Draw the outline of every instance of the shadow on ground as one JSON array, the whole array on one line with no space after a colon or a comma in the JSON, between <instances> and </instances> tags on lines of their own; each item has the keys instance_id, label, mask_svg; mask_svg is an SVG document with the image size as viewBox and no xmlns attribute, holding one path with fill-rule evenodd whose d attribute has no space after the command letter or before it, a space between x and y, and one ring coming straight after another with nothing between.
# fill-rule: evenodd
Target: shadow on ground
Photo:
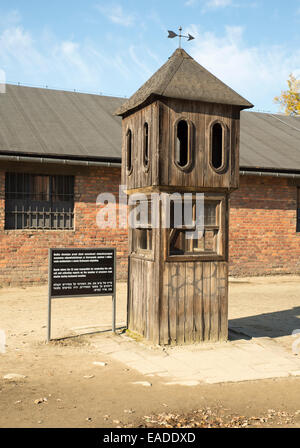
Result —
<instances>
[{"instance_id":1,"label":"shadow on ground","mask_svg":"<svg viewBox=\"0 0 300 448\"><path fill-rule=\"evenodd\" d=\"M229 334L231 340L267 337L272 338L276 338L291 335L294 329L300 329L300 306L285 310L276 312L266 313L229 320Z\"/></svg>"}]
</instances>

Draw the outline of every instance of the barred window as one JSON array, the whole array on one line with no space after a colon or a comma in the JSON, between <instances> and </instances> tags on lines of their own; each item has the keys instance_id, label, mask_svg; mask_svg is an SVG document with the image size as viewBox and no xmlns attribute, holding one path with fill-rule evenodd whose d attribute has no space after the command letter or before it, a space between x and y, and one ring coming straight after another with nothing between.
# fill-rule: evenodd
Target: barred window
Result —
<instances>
[{"instance_id":1,"label":"barred window","mask_svg":"<svg viewBox=\"0 0 300 448\"><path fill-rule=\"evenodd\" d=\"M297 187L297 217L296 228L296 232L300 232L300 187Z\"/></svg>"},{"instance_id":2,"label":"barred window","mask_svg":"<svg viewBox=\"0 0 300 448\"><path fill-rule=\"evenodd\" d=\"M74 176L54 175L42 175L23 173L6 173L5 184L5 229L41 229L66 230L73 229L74 221Z\"/></svg>"}]
</instances>

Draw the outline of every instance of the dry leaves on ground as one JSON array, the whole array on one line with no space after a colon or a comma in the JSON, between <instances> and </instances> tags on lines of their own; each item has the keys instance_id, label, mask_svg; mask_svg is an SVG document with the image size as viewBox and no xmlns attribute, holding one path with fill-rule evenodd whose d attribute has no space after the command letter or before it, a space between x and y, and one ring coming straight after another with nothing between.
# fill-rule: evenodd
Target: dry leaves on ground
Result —
<instances>
[{"instance_id":1,"label":"dry leaves on ground","mask_svg":"<svg viewBox=\"0 0 300 448\"><path fill-rule=\"evenodd\" d=\"M233 428L241 428L262 426L283 425L293 423L294 415L286 412L270 409L265 415L248 417L230 414L223 409L213 410L209 408L196 410L186 415L169 413L164 413L143 417L143 422L138 426L147 428ZM127 428L133 425L126 425Z\"/></svg>"}]
</instances>

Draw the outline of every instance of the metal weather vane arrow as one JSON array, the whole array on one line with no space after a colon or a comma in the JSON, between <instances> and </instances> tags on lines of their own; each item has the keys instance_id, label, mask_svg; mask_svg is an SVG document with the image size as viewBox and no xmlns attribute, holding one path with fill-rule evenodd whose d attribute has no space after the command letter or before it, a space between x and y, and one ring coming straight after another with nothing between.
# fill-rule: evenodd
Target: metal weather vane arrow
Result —
<instances>
[{"instance_id":1,"label":"metal weather vane arrow","mask_svg":"<svg viewBox=\"0 0 300 448\"><path fill-rule=\"evenodd\" d=\"M188 33L188 35L181 35L182 29L181 25L179 28L179 34L178 34L171 30L168 30L168 38L172 38L179 37L179 48L181 48L181 39L182 37L187 38L188 41L195 39L193 36Z\"/></svg>"}]
</instances>

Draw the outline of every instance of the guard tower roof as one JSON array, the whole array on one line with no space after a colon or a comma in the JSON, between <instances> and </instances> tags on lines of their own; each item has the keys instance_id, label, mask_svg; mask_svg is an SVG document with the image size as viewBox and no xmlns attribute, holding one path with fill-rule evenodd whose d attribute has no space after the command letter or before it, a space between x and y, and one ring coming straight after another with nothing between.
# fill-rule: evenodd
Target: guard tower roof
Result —
<instances>
[{"instance_id":1,"label":"guard tower roof","mask_svg":"<svg viewBox=\"0 0 300 448\"><path fill-rule=\"evenodd\" d=\"M242 109L251 108L253 105L225 84L194 60L185 50L178 48L175 51L164 65L159 69L120 107L116 110L116 115L124 115L149 103L157 96L214 103L233 105L238 106Z\"/></svg>"}]
</instances>

